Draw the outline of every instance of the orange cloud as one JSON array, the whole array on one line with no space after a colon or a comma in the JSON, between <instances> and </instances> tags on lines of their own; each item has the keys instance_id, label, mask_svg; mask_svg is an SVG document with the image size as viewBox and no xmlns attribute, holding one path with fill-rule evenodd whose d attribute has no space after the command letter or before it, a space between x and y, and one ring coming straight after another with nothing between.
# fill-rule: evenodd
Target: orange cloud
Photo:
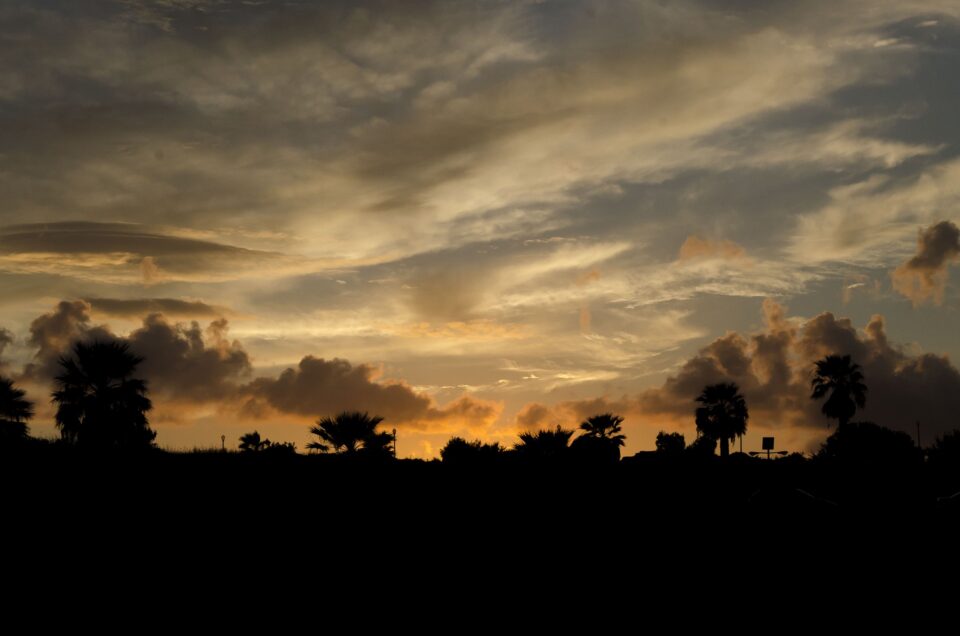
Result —
<instances>
[{"instance_id":1,"label":"orange cloud","mask_svg":"<svg viewBox=\"0 0 960 636\"><path fill-rule=\"evenodd\" d=\"M716 240L710 239L705 239L692 235L685 240L680 249L678 256L679 260L706 259L724 259L737 260L746 258L746 251L740 245L725 239Z\"/></svg>"}]
</instances>

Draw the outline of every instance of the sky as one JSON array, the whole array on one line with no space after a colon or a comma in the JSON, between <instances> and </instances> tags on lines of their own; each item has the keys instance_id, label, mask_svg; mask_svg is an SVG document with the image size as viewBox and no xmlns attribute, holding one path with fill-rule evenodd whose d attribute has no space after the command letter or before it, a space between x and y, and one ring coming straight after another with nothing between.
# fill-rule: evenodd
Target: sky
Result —
<instances>
[{"instance_id":1,"label":"sky","mask_svg":"<svg viewBox=\"0 0 960 636\"><path fill-rule=\"evenodd\" d=\"M706 384L734 380L747 398L750 415L743 450L759 450L761 436L775 436L778 448L809 453L834 429L809 396L813 363L827 354L848 354L862 367L870 393L860 418L932 438L960 425L960 322L960 4L947 0L709 1L328 2L201 0L3 1L0 10L0 372L15 379L38 405L32 433L55 437L50 393L59 358L77 339L122 338L140 356L154 406L149 418L164 448L233 447L245 431L304 447L315 419L344 410L367 410L397 430L400 457L433 457L452 435L512 445L521 431L576 425L589 415L610 411L624 416L625 454L652 449L659 430L695 437L694 399Z\"/></svg>"}]
</instances>

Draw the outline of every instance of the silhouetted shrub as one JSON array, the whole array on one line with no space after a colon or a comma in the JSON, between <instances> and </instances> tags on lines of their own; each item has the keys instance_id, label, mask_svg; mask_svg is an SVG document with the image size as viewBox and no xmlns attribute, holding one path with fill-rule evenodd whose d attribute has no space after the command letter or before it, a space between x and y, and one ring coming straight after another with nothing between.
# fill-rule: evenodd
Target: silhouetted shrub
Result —
<instances>
[{"instance_id":1,"label":"silhouetted shrub","mask_svg":"<svg viewBox=\"0 0 960 636\"><path fill-rule=\"evenodd\" d=\"M471 442L459 437L452 437L440 451L441 459L445 464L456 465L469 465L488 464L498 460L502 455L504 450L499 443L486 444L477 439Z\"/></svg>"},{"instance_id":2,"label":"silhouetted shrub","mask_svg":"<svg viewBox=\"0 0 960 636\"><path fill-rule=\"evenodd\" d=\"M657 452L669 456L679 456L686 449L686 444L684 436L680 433L668 433L664 431L660 431L657 436L656 441L656 448Z\"/></svg>"},{"instance_id":3,"label":"silhouetted shrub","mask_svg":"<svg viewBox=\"0 0 960 636\"><path fill-rule=\"evenodd\" d=\"M928 454L931 465L939 469L951 469L960 473L960 430L954 430L937 438L932 447L928 450Z\"/></svg>"},{"instance_id":4,"label":"silhouetted shrub","mask_svg":"<svg viewBox=\"0 0 960 636\"><path fill-rule=\"evenodd\" d=\"M241 436L239 448L243 453L255 453L273 456L296 454L296 447L294 443L288 442L272 442L271 440L262 438L256 430Z\"/></svg>"},{"instance_id":5,"label":"silhouetted shrub","mask_svg":"<svg viewBox=\"0 0 960 636\"><path fill-rule=\"evenodd\" d=\"M702 436L686 447L685 452L688 456L698 458L713 457L716 452L717 444L716 440L706 436Z\"/></svg>"},{"instance_id":6,"label":"silhouetted shrub","mask_svg":"<svg viewBox=\"0 0 960 636\"><path fill-rule=\"evenodd\" d=\"M620 459L620 450L619 445L603 438L584 435L574 439L570 446L570 455L573 460L579 463L598 464L616 464Z\"/></svg>"},{"instance_id":7,"label":"silhouetted shrub","mask_svg":"<svg viewBox=\"0 0 960 636\"><path fill-rule=\"evenodd\" d=\"M923 456L910 436L906 433L889 429L870 422L850 422L837 429L825 442L816 455L816 460L854 465L870 464L875 465L902 465L919 464Z\"/></svg>"}]
</instances>

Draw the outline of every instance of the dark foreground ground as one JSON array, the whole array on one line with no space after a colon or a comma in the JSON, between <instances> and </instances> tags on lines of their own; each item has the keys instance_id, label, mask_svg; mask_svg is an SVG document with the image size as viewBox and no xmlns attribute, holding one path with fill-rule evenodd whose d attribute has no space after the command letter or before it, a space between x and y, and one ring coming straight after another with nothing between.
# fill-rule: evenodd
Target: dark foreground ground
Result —
<instances>
[{"instance_id":1,"label":"dark foreground ground","mask_svg":"<svg viewBox=\"0 0 960 636\"><path fill-rule=\"evenodd\" d=\"M160 451L130 455L85 453L69 447L49 444L0 456L0 473L7 510L32 510L31 518L67 521L136 518L155 526L182 526L235 521L250 525L309 524L330 529L341 527L383 534L414 532L420 526L434 528L463 524L469 534L496 533L505 525L575 534L580 527L603 525L624 530L671 524L672 520L777 518L794 520L849 519L889 516L934 522L951 517L960 506L960 498L949 498L960 489L960 469L914 464L820 462L795 458L762 460L734 454L728 460L681 457L670 459L651 453L623 459L618 464L503 461L457 465L411 460L366 461L337 456L219 452L171 453Z\"/></svg>"},{"instance_id":2,"label":"dark foreground ground","mask_svg":"<svg viewBox=\"0 0 960 636\"><path fill-rule=\"evenodd\" d=\"M960 472L922 464L846 466L788 459L765 461L735 456L724 462L642 456L611 465L520 464L508 461L465 467L418 461L365 462L325 456L213 453L90 454L52 445L0 457L4 580L44 607L65 595L93 600L86 610L99 622L121 602L146 605L152 617L168 606L217 616L219 607L229 607L234 621L246 611L257 616L265 594L295 601L286 618L300 620L316 606L336 615L340 602L319 592L332 587L379 618L445 608L490 620L513 605L536 617L536 599L546 599L555 622L576 605L578 611L619 601L605 615L612 620L627 610L657 614L659 598L687 604L701 594L717 598L768 595L770 610L788 612L869 586L880 589L911 588L954 577L953 552L958 541L957 502L942 498L960 490ZM387 611L381 601L403 598L400 609ZM688 617L680 613L671 619L685 625Z\"/></svg>"}]
</instances>

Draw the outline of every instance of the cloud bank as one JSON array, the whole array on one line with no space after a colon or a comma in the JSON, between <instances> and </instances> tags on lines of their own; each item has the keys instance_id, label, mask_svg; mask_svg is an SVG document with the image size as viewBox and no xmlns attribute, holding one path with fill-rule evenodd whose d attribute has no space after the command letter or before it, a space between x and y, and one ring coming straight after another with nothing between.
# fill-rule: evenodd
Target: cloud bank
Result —
<instances>
[{"instance_id":1,"label":"cloud bank","mask_svg":"<svg viewBox=\"0 0 960 636\"><path fill-rule=\"evenodd\" d=\"M710 343L689 359L660 386L616 399L609 397L561 402L555 405L529 404L518 414L516 425L528 429L563 423L569 426L592 414L609 410L631 414L635 426L642 427L644 422L692 430L695 399L706 385L731 381L738 384L750 407L750 426L783 433L825 433L830 423L820 412L821 403L809 399L815 361L829 354L848 355L862 367L868 389L866 408L855 417L914 434L919 420L928 439L955 428L960 404L960 372L947 356L913 352L907 347L895 345L887 337L884 317L875 314L863 329L857 329L850 320L825 312L806 320L788 317L783 306L769 299L764 304L765 329L748 335L732 331Z\"/></svg>"}]
</instances>

